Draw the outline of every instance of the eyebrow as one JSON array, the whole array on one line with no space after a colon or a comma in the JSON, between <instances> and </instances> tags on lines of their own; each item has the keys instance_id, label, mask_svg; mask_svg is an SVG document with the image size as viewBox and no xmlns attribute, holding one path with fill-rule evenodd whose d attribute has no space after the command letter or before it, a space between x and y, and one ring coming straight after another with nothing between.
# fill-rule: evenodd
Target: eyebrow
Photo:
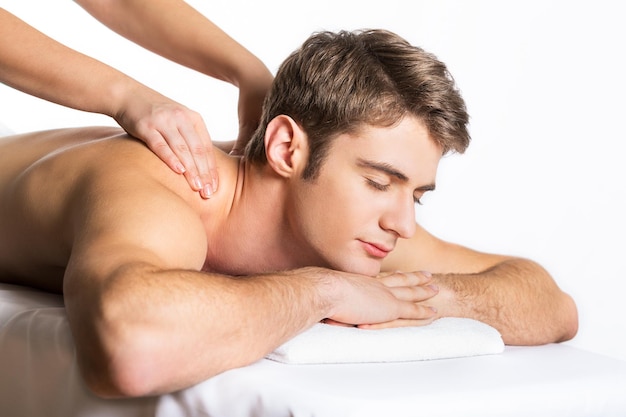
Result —
<instances>
[{"instance_id":1,"label":"eyebrow","mask_svg":"<svg viewBox=\"0 0 626 417\"><path fill-rule=\"evenodd\" d=\"M387 163L379 162L358 158L357 163L358 166L373 169L387 174L405 183L409 181L408 176L391 165ZM435 184L431 183L417 188L416 190L423 191L431 191L435 190Z\"/></svg>"}]
</instances>

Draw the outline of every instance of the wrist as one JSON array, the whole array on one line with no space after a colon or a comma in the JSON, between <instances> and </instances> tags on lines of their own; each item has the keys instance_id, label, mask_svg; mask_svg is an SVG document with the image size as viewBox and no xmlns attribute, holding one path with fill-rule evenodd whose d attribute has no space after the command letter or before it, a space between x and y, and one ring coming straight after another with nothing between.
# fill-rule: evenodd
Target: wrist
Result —
<instances>
[{"instance_id":1,"label":"wrist","mask_svg":"<svg viewBox=\"0 0 626 417\"><path fill-rule=\"evenodd\" d=\"M109 83L108 88L105 94L105 106L102 113L107 115L117 120L121 119L128 108L131 102L136 95L138 89L136 85L140 84L131 78L123 76Z\"/></svg>"},{"instance_id":2,"label":"wrist","mask_svg":"<svg viewBox=\"0 0 626 417\"><path fill-rule=\"evenodd\" d=\"M459 303L455 287L452 282L453 278L447 274L433 274L432 284L437 286L438 290L437 294L425 303L437 310L437 318L446 317L462 317L463 313L460 308L461 304Z\"/></svg>"},{"instance_id":3,"label":"wrist","mask_svg":"<svg viewBox=\"0 0 626 417\"><path fill-rule=\"evenodd\" d=\"M342 280L338 272L320 267L306 267L293 272L301 276L295 279L302 279L312 285L312 305L316 322L323 319L334 315L341 298L342 289Z\"/></svg>"},{"instance_id":4,"label":"wrist","mask_svg":"<svg viewBox=\"0 0 626 417\"><path fill-rule=\"evenodd\" d=\"M124 129L128 123L135 123L141 115L146 114L151 112L151 107L158 103L162 103L170 101L166 97L133 79L129 77L125 77L110 84L108 91L109 100L107 100L107 106L103 113L108 115L116 120Z\"/></svg>"},{"instance_id":5,"label":"wrist","mask_svg":"<svg viewBox=\"0 0 626 417\"><path fill-rule=\"evenodd\" d=\"M249 55L241 59L233 69L229 78L228 81L239 89L262 90L264 96L273 79L273 75L272 74L262 61L261 61L255 56L249 53Z\"/></svg>"}]
</instances>

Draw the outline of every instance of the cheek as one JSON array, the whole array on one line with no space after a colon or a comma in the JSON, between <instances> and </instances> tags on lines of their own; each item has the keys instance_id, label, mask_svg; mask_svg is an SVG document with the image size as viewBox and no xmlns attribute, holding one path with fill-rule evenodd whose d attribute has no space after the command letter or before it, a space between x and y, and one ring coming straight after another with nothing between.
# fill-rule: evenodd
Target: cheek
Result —
<instances>
[{"instance_id":1,"label":"cheek","mask_svg":"<svg viewBox=\"0 0 626 417\"><path fill-rule=\"evenodd\" d=\"M353 239L361 236L365 228L371 228L371 223L376 221L373 205L370 196L361 184L345 183L341 184L331 183L319 188L325 192L316 193L312 202L313 207L311 215L316 217L318 227L323 228L329 239Z\"/></svg>"},{"instance_id":2,"label":"cheek","mask_svg":"<svg viewBox=\"0 0 626 417\"><path fill-rule=\"evenodd\" d=\"M360 202L353 199L351 189L347 184L340 184L336 181L330 181L319 178L314 182L298 188L299 195L298 200L299 222L302 231L315 241L316 246L328 246L346 239L354 235L357 213L355 212Z\"/></svg>"},{"instance_id":3,"label":"cheek","mask_svg":"<svg viewBox=\"0 0 626 417\"><path fill-rule=\"evenodd\" d=\"M350 221L350 216L352 209L351 203L347 197L350 193L348 188L341 189L335 186L320 184L319 188L314 186L314 190L307 196L308 204L308 216L315 220L318 227L325 229L324 231L332 236L337 230Z\"/></svg>"}]
</instances>

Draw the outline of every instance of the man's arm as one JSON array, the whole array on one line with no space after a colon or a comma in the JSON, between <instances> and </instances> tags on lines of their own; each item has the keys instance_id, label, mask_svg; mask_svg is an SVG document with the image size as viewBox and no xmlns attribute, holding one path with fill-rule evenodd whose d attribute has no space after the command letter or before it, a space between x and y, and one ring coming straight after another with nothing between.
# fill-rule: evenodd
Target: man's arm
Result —
<instances>
[{"instance_id":1,"label":"man's arm","mask_svg":"<svg viewBox=\"0 0 626 417\"><path fill-rule=\"evenodd\" d=\"M366 323L390 321L399 318L429 317L432 312L401 295L411 293L405 289L419 283L419 279L390 289L375 279L316 268L238 278L212 273L198 272L204 262L207 246L205 226L181 199L132 170L107 177L104 185L92 184L76 190L76 205L73 211L75 242L64 280L64 295L69 321L75 341L79 366L88 384L95 393L105 397L154 395L185 388L226 370L255 362L290 338L326 317L349 323Z\"/></svg>"},{"instance_id":2,"label":"man's arm","mask_svg":"<svg viewBox=\"0 0 626 417\"><path fill-rule=\"evenodd\" d=\"M235 150L242 150L256 128L259 122L263 100L274 78L267 67L254 55L222 30L211 21L182 0L75 0L87 11L111 29L130 40L166 58L210 76L230 83L239 88L239 117L240 127L239 136L235 145Z\"/></svg>"},{"instance_id":3,"label":"man's arm","mask_svg":"<svg viewBox=\"0 0 626 417\"><path fill-rule=\"evenodd\" d=\"M406 271L423 270L433 273L432 283L439 288L438 295L422 302L437 309L437 317L466 317L483 321L499 330L505 343L512 345L532 345L563 341L573 338L577 332L578 322L576 306L571 297L562 291L544 268L532 261L519 258L478 252L465 247L445 242L433 236L418 226L418 231L410 240L399 242L397 248L384 265L387 270L402 270ZM398 321L394 325L408 325L410 321Z\"/></svg>"}]
</instances>

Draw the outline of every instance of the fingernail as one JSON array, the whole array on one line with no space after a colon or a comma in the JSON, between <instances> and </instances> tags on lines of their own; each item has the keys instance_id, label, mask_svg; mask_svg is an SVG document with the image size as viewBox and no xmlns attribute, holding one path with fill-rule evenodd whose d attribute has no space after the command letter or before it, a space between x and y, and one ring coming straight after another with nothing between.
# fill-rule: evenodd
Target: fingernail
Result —
<instances>
[{"instance_id":1,"label":"fingernail","mask_svg":"<svg viewBox=\"0 0 626 417\"><path fill-rule=\"evenodd\" d=\"M217 190L218 186L218 180L217 178L213 178L212 181L212 191L214 194Z\"/></svg>"},{"instance_id":2,"label":"fingernail","mask_svg":"<svg viewBox=\"0 0 626 417\"><path fill-rule=\"evenodd\" d=\"M426 271L422 271L422 272L426 277L431 278L432 278L432 274L430 272Z\"/></svg>"},{"instance_id":3,"label":"fingernail","mask_svg":"<svg viewBox=\"0 0 626 417\"><path fill-rule=\"evenodd\" d=\"M210 198L213 192L212 191L210 186L208 185L207 185L203 187L203 194L205 198Z\"/></svg>"},{"instance_id":4,"label":"fingernail","mask_svg":"<svg viewBox=\"0 0 626 417\"><path fill-rule=\"evenodd\" d=\"M194 185L198 190L202 189L202 183L200 177L195 177L193 180Z\"/></svg>"},{"instance_id":5,"label":"fingernail","mask_svg":"<svg viewBox=\"0 0 626 417\"><path fill-rule=\"evenodd\" d=\"M439 312L438 311L436 308L431 306L432 307L428 307L435 313Z\"/></svg>"},{"instance_id":6,"label":"fingernail","mask_svg":"<svg viewBox=\"0 0 626 417\"><path fill-rule=\"evenodd\" d=\"M430 285L428 286L436 292L440 291L439 290L439 287L436 285Z\"/></svg>"},{"instance_id":7,"label":"fingernail","mask_svg":"<svg viewBox=\"0 0 626 417\"><path fill-rule=\"evenodd\" d=\"M175 167L178 173L183 174L187 171L186 170L184 166L182 164L178 163Z\"/></svg>"}]
</instances>

